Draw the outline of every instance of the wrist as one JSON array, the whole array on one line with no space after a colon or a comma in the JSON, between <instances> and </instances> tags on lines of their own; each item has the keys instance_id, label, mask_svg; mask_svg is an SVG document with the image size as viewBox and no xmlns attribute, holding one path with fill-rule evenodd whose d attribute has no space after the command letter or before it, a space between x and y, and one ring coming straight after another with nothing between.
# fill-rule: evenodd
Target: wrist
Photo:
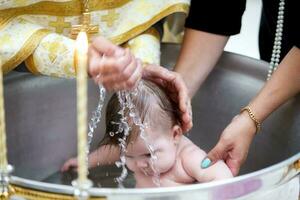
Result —
<instances>
[{"instance_id":1,"label":"wrist","mask_svg":"<svg viewBox=\"0 0 300 200\"><path fill-rule=\"evenodd\" d=\"M261 123L256 117L255 113L253 113L253 112L249 106L245 106L247 107L242 108L240 112L240 116L246 120L247 120L248 123L251 124L252 130L254 130L254 133L258 133L261 129Z\"/></svg>"},{"instance_id":2,"label":"wrist","mask_svg":"<svg viewBox=\"0 0 300 200\"><path fill-rule=\"evenodd\" d=\"M240 113L238 116L240 122L238 123L245 124L246 124L246 129L248 130L243 133L247 133L251 138L255 136L257 132L256 131L257 129L255 125L252 120L251 120L246 112L242 112L244 113Z\"/></svg>"}]
</instances>

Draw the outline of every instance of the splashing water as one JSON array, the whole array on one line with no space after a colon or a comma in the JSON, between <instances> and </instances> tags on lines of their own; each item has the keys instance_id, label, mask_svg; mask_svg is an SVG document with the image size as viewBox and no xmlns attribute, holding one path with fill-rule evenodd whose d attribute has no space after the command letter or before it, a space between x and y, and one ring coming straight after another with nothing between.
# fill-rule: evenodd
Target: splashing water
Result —
<instances>
[{"instance_id":1,"label":"splashing water","mask_svg":"<svg viewBox=\"0 0 300 200\"><path fill-rule=\"evenodd\" d=\"M154 184L159 187L160 185L160 179L159 172L156 170L155 165L157 158L155 155L152 145L148 142L147 136L145 132L146 125L142 123L140 116L137 113L135 106L132 101L131 96L131 95L136 96L138 92L136 88L133 92L127 92L123 91L118 93L118 97L120 104L121 109L119 113L121 116L121 123L119 127L119 130L121 126L121 128L124 132L124 137L119 139L121 151L120 161L116 162L117 167L122 167L122 172L120 176L121 177L116 178L117 183L118 181L119 186L123 187L123 182L128 174L126 166L126 159L125 155L126 151L126 139L129 134L130 126L129 128L128 121L128 117L124 116L126 115L125 111L127 107L129 112L129 116L132 120L135 125L139 127L140 131L140 136L143 140L151 156L150 161L150 166L153 172L154 172L153 179L152 179ZM139 83L138 87L142 87L141 86L142 83Z\"/></svg>"},{"instance_id":2,"label":"splashing water","mask_svg":"<svg viewBox=\"0 0 300 200\"><path fill-rule=\"evenodd\" d=\"M106 92L105 88L101 85L99 85L99 101L97 106L95 110L94 112L93 110L92 116L88 125L89 131L87 135L87 146L86 155L88 155L89 154L90 150L91 143L93 138L94 132L97 127L97 125L100 121L102 112L101 114L101 112L103 107L106 94ZM87 157L87 164L88 162L88 156Z\"/></svg>"},{"instance_id":3,"label":"splashing water","mask_svg":"<svg viewBox=\"0 0 300 200\"><path fill-rule=\"evenodd\" d=\"M142 123L141 119L138 115L136 111L135 105L133 103L131 99L131 95L136 96L138 91L137 89L131 92L125 91L121 91L117 93L121 109L118 113L121 115L120 123L114 122L110 123L119 125L118 131L114 133L110 132L110 136L115 136L113 135L119 133L124 132L123 138L119 138L120 154L120 160L115 163L118 168L122 168L121 175L115 179L117 182L120 188L124 187L123 183L128 174L128 171L126 167L126 139L129 134L130 128L128 124L128 118L125 112L127 108L129 112L129 117L132 119L134 124L139 127L140 131L140 137L144 140L145 144L148 149L151 156L150 161L150 167L154 173L153 178L153 183L158 186L160 186L159 174L155 167L155 162L157 158L154 153L153 147L148 141L145 131L146 125ZM104 101L106 95L106 91L103 86L99 85L99 101L97 106L95 110L92 114L92 116L88 126L89 128L87 143L88 143L87 148L87 156L90 151L90 147L93 137L94 131L97 127L97 125L100 121L101 117L101 113ZM87 157L87 163L88 161L88 155ZM141 84L140 82L138 88Z\"/></svg>"},{"instance_id":4,"label":"splashing water","mask_svg":"<svg viewBox=\"0 0 300 200\"><path fill-rule=\"evenodd\" d=\"M126 93L127 107L128 105L129 112L129 116L133 119L133 123L140 128L140 136L143 140L151 156L150 161L150 166L153 172L153 176L152 180L155 185L159 187L160 185L160 175L158 171L155 166L155 163L157 159L157 156L155 155L153 146L148 142L148 139L145 130L147 126L147 124L143 124L140 117L137 113L135 106L132 101L131 97L129 93ZM130 94L136 96L138 92L136 88L135 91ZM142 83L140 82L138 86L138 87L142 87Z\"/></svg>"},{"instance_id":5,"label":"splashing water","mask_svg":"<svg viewBox=\"0 0 300 200\"><path fill-rule=\"evenodd\" d=\"M126 103L126 99L124 98L127 92L123 91L121 91L117 93L121 109L118 113L122 116L121 117L120 123L113 122L111 122L119 125L118 132L117 130L116 134L123 131L124 133L123 137L121 138L119 138L120 154L120 161L118 161L115 163L118 168L122 168L122 171L120 176L116 178L116 180L120 188L124 188L123 182L127 176L128 175L128 171L126 167L126 159L125 155L126 151L126 141L128 134L129 136L129 130L130 130L127 120L128 122L128 119L125 113L126 107L127 107Z\"/></svg>"}]
</instances>

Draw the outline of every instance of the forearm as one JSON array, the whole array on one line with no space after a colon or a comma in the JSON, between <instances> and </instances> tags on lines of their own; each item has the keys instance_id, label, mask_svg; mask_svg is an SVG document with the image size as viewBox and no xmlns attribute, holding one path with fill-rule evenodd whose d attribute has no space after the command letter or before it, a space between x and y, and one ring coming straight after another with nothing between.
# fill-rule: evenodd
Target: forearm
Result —
<instances>
[{"instance_id":1,"label":"forearm","mask_svg":"<svg viewBox=\"0 0 300 200\"><path fill-rule=\"evenodd\" d=\"M186 28L185 34L179 58L175 67L175 71L181 74L188 88L190 97L194 95L216 64L223 51L228 39L228 37L195 30Z\"/></svg>"},{"instance_id":2,"label":"forearm","mask_svg":"<svg viewBox=\"0 0 300 200\"><path fill-rule=\"evenodd\" d=\"M120 159L120 154L119 147L110 145L103 145L105 146L101 146L97 149L96 150L89 154L88 158L89 168L91 168L95 167L99 165L110 165Z\"/></svg>"},{"instance_id":3,"label":"forearm","mask_svg":"<svg viewBox=\"0 0 300 200\"><path fill-rule=\"evenodd\" d=\"M275 72L272 77L265 85L256 97L251 101L249 105L254 113L256 118L260 121L262 121L268 117L271 113L290 98L300 92L300 49L294 46L279 65L277 70Z\"/></svg>"}]
</instances>

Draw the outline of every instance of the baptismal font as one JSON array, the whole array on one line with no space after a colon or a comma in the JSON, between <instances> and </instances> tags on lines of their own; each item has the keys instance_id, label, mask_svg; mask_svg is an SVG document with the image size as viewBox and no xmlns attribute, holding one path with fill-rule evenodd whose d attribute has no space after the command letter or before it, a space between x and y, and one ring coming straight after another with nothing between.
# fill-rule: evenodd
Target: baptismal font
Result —
<instances>
[{"instance_id":1,"label":"baptismal font","mask_svg":"<svg viewBox=\"0 0 300 200\"><path fill-rule=\"evenodd\" d=\"M0 61L0 198L1 200L5 200L9 198L11 194L15 193L14 192L13 188L9 185L10 178L11 172L12 174L13 169L12 165L9 165L7 159L7 150L6 137L5 116L4 102L3 93L3 77L1 59Z\"/></svg>"}]
</instances>

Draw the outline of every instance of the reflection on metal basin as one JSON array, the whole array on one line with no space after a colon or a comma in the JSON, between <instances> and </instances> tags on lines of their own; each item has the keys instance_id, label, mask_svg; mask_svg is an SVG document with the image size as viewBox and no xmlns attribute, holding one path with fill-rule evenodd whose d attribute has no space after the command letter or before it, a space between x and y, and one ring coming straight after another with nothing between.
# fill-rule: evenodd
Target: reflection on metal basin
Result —
<instances>
[{"instance_id":1,"label":"reflection on metal basin","mask_svg":"<svg viewBox=\"0 0 300 200\"><path fill-rule=\"evenodd\" d=\"M16 186L47 192L52 192L62 194L73 194L73 187L66 185L61 185L61 179L51 179L66 159L76 154L76 106L75 81L41 76L34 76L27 73L14 72L5 77L5 98L8 140L8 154L10 163L16 168L12 178L12 183ZM300 122L300 97L296 96L271 115L263 125L263 129L255 138L250 150L248 158L241 171L241 175L229 180L183 186L179 187L139 189L93 188L91 192L93 196L100 196L110 199L227 199L257 199L270 198L276 195L274 199L286 199L297 198L299 190L299 166L293 163L300 159ZM203 149L207 151L215 145L221 132L241 107L245 106L258 91L263 86L267 72L267 63L239 55L228 53L224 53L217 66L193 99L194 128L189 134L190 138ZM180 47L176 45L162 45L162 65L167 66L173 66ZM98 100L98 88L90 81L89 88L89 109L90 113L95 107ZM103 119L96 131L93 147L95 147L104 132ZM108 167L112 174L116 171Z\"/></svg>"}]
</instances>

